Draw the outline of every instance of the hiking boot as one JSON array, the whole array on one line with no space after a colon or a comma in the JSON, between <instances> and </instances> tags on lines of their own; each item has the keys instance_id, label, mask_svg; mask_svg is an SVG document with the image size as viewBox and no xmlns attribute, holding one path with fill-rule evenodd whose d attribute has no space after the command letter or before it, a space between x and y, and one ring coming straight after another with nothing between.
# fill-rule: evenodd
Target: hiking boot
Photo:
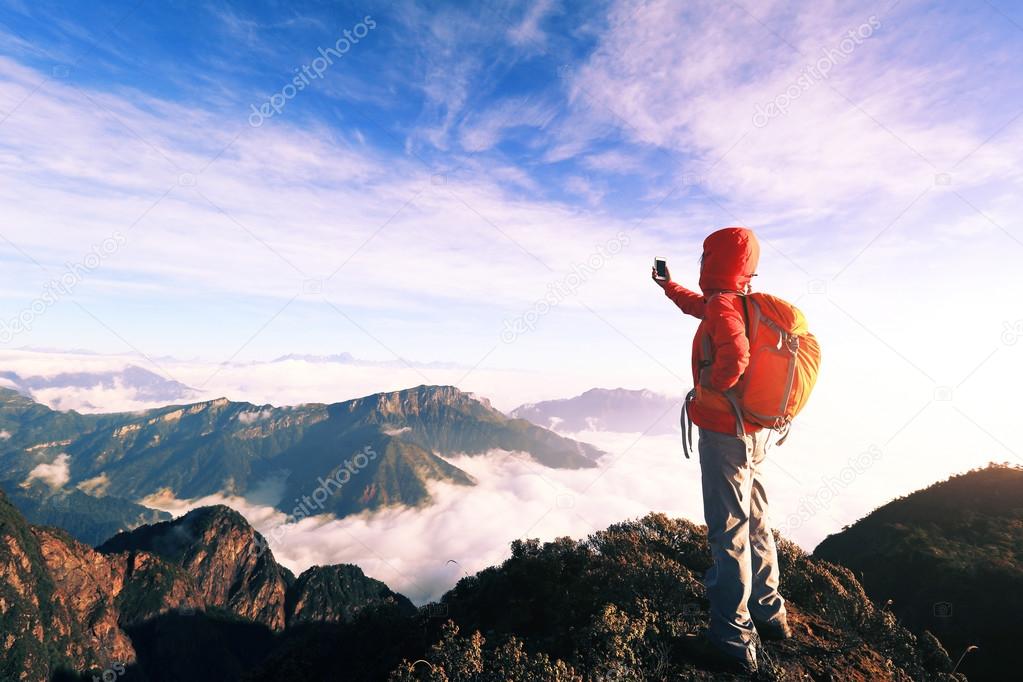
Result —
<instances>
[{"instance_id":1,"label":"hiking boot","mask_svg":"<svg viewBox=\"0 0 1023 682\"><path fill-rule=\"evenodd\" d=\"M761 639L767 641L783 641L792 638L793 634L792 629L785 620L781 621L761 621L753 618L753 623Z\"/></svg>"},{"instance_id":2,"label":"hiking boot","mask_svg":"<svg viewBox=\"0 0 1023 682\"><path fill-rule=\"evenodd\" d=\"M680 638L677 642L679 652L692 661L710 667L715 671L751 675L757 673L757 665L752 656L745 658L736 657L726 651L708 636L707 629L695 634L688 634Z\"/></svg>"}]
</instances>

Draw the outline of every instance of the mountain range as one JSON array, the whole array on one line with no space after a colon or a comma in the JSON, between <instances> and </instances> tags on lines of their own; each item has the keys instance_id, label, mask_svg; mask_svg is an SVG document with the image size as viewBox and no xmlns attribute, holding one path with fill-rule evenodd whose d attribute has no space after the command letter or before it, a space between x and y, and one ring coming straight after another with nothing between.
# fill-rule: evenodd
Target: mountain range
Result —
<instances>
[{"instance_id":1,"label":"mountain range","mask_svg":"<svg viewBox=\"0 0 1023 682\"><path fill-rule=\"evenodd\" d=\"M1001 464L959 475L884 505L846 529L825 539L814 551L815 556L850 567L877 603L890 603L890 609L911 628L933 632L957 658L971 646L978 647L966 655L960 668L973 680L1007 680L1020 678L1019 639L1023 632L1019 619L1023 608L1023 467Z\"/></svg>"},{"instance_id":2,"label":"mountain range","mask_svg":"<svg viewBox=\"0 0 1023 682\"><path fill-rule=\"evenodd\" d=\"M576 433L584 431L609 431L660 435L678 433L681 397L675 398L647 390L609 389L595 388L573 398L552 400L522 405L510 412L512 417L528 420L535 424L563 433Z\"/></svg>"},{"instance_id":3,"label":"mountain range","mask_svg":"<svg viewBox=\"0 0 1023 682\"><path fill-rule=\"evenodd\" d=\"M204 367L204 378L232 368L256 372L262 369L280 376L308 370L315 372L321 369L335 371L340 368L358 368L374 370L453 370L468 371L470 367L450 362L414 360L410 359L374 360L359 358L350 353L318 354L291 353L267 360L231 361L210 365L197 358L156 357L133 354L105 355L80 349L76 350L27 347L11 351L2 358L7 369L0 371L0 386L14 389L56 409L76 409L87 412L101 412L108 403L127 405L131 409L202 400L211 397L206 382L196 376L196 367ZM191 377L205 389L194 388L170 375Z\"/></svg>"},{"instance_id":4,"label":"mountain range","mask_svg":"<svg viewBox=\"0 0 1023 682\"><path fill-rule=\"evenodd\" d=\"M122 532L94 550L56 529L30 525L0 493L0 626L0 675L4 679L39 680L121 679L147 682L225 680L474 680L479 682L553 680L737 680L678 647L679 638L706 625L707 604L700 577L710 563L704 528L657 514L612 526L583 540L516 540L505 563L464 578L438 602L418 607L353 566L312 567L297 578L278 564L262 539L237 513L223 506L196 509L181 518ZM933 636L911 634L888 612L873 605L849 570L809 556L787 541L780 542L781 569L796 637L787 642L763 644L760 657L766 679L948 681L965 679L951 674L951 659Z\"/></svg>"},{"instance_id":5,"label":"mountain range","mask_svg":"<svg viewBox=\"0 0 1023 682\"><path fill-rule=\"evenodd\" d=\"M129 393L134 400L141 402L167 402L197 398L198 391L180 382L163 377L149 370L129 364L122 368L98 371L61 372L47 375L21 374L13 371L0 371L0 379L9 387L29 396L37 392L57 388L61 393L79 389L89 390L102 389L107 390L120 389ZM86 408L97 409L96 405L86 404Z\"/></svg>"},{"instance_id":6,"label":"mountain range","mask_svg":"<svg viewBox=\"0 0 1023 682\"><path fill-rule=\"evenodd\" d=\"M468 486L475 484L471 476L443 458L459 455L480 455L497 450L524 453L543 466L574 469L594 467L601 451L521 420L508 418L483 399L446 386L423 386L337 403L276 407L220 399L135 412L92 414L53 410L11 389L0 389L0 482L15 498L36 497L42 506L50 501L32 481L43 481L56 490L75 489L91 497L137 500L156 494L192 499L217 493L247 495L269 479L284 477L284 492L277 508L297 519L321 513L343 516L391 505L417 506L430 503L429 484L435 481ZM96 527L78 537L89 542L108 527ZM30 509L34 520L46 522L47 518Z\"/></svg>"}]
</instances>

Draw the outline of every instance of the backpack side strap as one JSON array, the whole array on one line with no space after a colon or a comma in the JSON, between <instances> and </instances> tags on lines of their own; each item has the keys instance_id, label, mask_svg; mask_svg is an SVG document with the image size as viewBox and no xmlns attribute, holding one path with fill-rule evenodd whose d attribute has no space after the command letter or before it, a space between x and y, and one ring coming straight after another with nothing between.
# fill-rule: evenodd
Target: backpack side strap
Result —
<instances>
[{"instance_id":1,"label":"backpack side strap","mask_svg":"<svg viewBox=\"0 0 1023 682\"><path fill-rule=\"evenodd\" d=\"M684 400L680 416L680 421L683 449L686 458L690 459L690 450L693 450L692 429L692 421L689 415L689 404L695 399L696 393L695 388L689 391Z\"/></svg>"}]
</instances>

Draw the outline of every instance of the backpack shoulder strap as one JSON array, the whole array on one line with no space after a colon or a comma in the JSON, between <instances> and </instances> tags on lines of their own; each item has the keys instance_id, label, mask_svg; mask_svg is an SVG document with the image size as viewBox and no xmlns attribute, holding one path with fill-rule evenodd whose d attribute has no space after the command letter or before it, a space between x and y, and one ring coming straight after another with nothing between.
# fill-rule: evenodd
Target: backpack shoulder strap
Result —
<instances>
[{"instance_id":1,"label":"backpack shoulder strap","mask_svg":"<svg viewBox=\"0 0 1023 682\"><path fill-rule=\"evenodd\" d=\"M744 316L745 330L747 339L751 340L750 329L750 316L748 304L747 300L746 295L740 295L741 300L743 309Z\"/></svg>"}]
</instances>

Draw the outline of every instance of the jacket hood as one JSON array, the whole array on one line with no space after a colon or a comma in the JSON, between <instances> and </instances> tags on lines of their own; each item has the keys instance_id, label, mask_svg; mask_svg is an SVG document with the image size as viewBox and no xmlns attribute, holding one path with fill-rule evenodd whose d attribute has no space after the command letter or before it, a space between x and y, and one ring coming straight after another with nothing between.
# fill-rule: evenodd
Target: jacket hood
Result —
<instances>
[{"instance_id":1,"label":"jacket hood","mask_svg":"<svg viewBox=\"0 0 1023 682\"><path fill-rule=\"evenodd\" d=\"M714 232L707 237L703 244L703 259L699 283L701 290L705 295L722 290L744 291L756 271L759 259L759 244L752 230L741 227L727 227Z\"/></svg>"}]
</instances>

